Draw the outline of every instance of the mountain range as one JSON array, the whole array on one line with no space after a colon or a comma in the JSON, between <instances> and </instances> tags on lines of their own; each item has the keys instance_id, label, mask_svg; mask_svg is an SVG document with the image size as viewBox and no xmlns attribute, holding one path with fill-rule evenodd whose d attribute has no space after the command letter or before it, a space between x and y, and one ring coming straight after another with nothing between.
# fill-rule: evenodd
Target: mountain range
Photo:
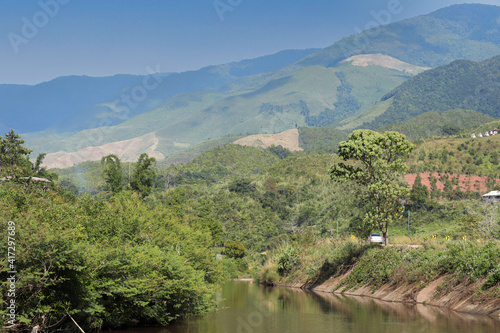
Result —
<instances>
[{"instance_id":1,"label":"mountain range","mask_svg":"<svg viewBox=\"0 0 500 333\"><path fill-rule=\"evenodd\" d=\"M107 78L65 77L34 86L0 85L0 99L9 101L0 108L1 118L0 129L6 131L12 128L21 133L35 153L47 152L46 164L64 161L61 165L70 166L86 160L97 160L108 153L116 153L126 160L133 160L143 151L162 159L206 141L229 135L242 135L258 133L275 133L294 128L329 126L348 131L362 127L375 129L411 119L427 112L441 113L453 109L466 109L488 115L484 122L500 117L498 104L500 37L500 7L484 5L454 5L429 14L389 24L345 38L325 49L290 50L263 57L181 73L161 73L149 68L150 76L119 75Z\"/></svg>"}]
</instances>

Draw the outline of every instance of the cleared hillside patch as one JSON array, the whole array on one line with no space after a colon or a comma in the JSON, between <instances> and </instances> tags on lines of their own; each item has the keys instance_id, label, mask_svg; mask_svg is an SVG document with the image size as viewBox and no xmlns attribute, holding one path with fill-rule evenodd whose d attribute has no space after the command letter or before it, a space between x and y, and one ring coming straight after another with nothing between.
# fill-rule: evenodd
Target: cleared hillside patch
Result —
<instances>
[{"instance_id":1,"label":"cleared hillside patch","mask_svg":"<svg viewBox=\"0 0 500 333\"><path fill-rule=\"evenodd\" d=\"M280 133L274 134L257 134L248 136L234 141L234 145L235 144L246 146L256 147L263 148L267 148L273 145L276 146L281 146L292 151L301 151L304 149L299 146L299 133L298 129L290 129Z\"/></svg>"}]
</instances>

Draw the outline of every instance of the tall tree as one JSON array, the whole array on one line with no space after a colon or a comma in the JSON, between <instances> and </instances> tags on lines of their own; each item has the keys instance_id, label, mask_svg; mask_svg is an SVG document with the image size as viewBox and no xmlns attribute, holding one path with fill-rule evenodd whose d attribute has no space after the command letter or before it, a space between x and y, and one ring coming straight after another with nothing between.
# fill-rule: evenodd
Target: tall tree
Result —
<instances>
[{"instance_id":1,"label":"tall tree","mask_svg":"<svg viewBox=\"0 0 500 333\"><path fill-rule=\"evenodd\" d=\"M340 162L330 168L332 179L341 182L352 181L360 185L364 190L359 200L366 199L372 208L365 216L365 220L370 227L375 227L383 233L386 246L388 242L388 226L396 219L397 215L402 213L404 208L401 201L403 197L408 195L408 186L404 181L403 177L407 169L406 160L414 147L403 135L397 132L390 131L383 134L368 130L356 130L349 136L349 140L339 143L339 158L348 163Z\"/></svg>"},{"instance_id":2,"label":"tall tree","mask_svg":"<svg viewBox=\"0 0 500 333\"><path fill-rule=\"evenodd\" d=\"M428 205L429 197L429 191L427 186L423 185L421 176L418 173L409 196L409 203L411 208L416 210L421 209L427 209Z\"/></svg>"},{"instance_id":3,"label":"tall tree","mask_svg":"<svg viewBox=\"0 0 500 333\"><path fill-rule=\"evenodd\" d=\"M10 176L18 176L22 170L19 166L25 156L29 155L33 151L22 146L26 142L17 134L12 129L9 133L5 133L5 137L0 137L0 174L4 173Z\"/></svg>"},{"instance_id":4,"label":"tall tree","mask_svg":"<svg viewBox=\"0 0 500 333\"><path fill-rule=\"evenodd\" d=\"M113 192L120 192L123 188L123 172L120 160L115 154L109 154L111 155L104 156L101 160L101 164L103 167L103 174L105 181L109 187Z\"/></svg>"},{"instance_id":5,"label":"tall tree","mask_svg":"<svg viewBox=\"0 0 500 333\"><path fill-rule=\"evenodd\" d=\"M33 164L32 169L33 175L36 176L41 177L45 177L48 175L46 167L43 167L41 166L46 155L46 153L40 153L37 157L35 164Z\"/></svg>"},{"instance_id":6,"label":"tall tree","mask_svg":"<svg viewBox=\"0 0 500 333\"><path fill-rule=\"evenodd\" d=\"M150 193L154 183L154 179L156 176L155 165L156 167L156 159L153 157L149 157L146 153L142 153L137 162L131 181L131 188L136 191L140 193L142 197L146 197Z\"/></svg>"}]
</instances>

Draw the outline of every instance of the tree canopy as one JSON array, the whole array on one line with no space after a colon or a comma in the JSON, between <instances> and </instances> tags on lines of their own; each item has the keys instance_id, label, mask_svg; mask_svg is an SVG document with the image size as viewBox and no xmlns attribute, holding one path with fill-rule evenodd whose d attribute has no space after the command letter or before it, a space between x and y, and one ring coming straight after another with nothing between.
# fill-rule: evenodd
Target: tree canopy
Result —
<instances>
[{"instance_id":1,"label":"tree canopy","mask_svg":"<svg viewBox=\"0 0 500 333\"><path fill-rule=\"evenodd\" d=\"M123 172L120 160L115 154L111 154L106 156L102 157L101 162L103 169L103 174L105 181L109 187L113 192L120 192L123 188Z\"/></svg>"},{"instance_id":2,"label":"tree canopy","mask_svg":"<svg viewBox=\"0 0 500 333\"><path fill-rule=\"evenodd\" d=\"M401 201L409 192L407 187L402 178L407 169L405 162L414 147L403 135L397 132L387 132L383 134L369 130L356 130L349 137L349 141L344 141L339 144L339 158L347 163L340 162L330 168L332 179L341 182L352 181L361 186L363 190L359 199L366 199L372 207L365 217L365 221L369 226L378 228L384 235L386 245L388 241L388 226L402 212L403 208Z\"/></svg>"},{"instance_id":3,"label":"tree canopy","mask_svg":"<svg viewBox=\"0 0 500 333\"><path fill-rule=\"evenodd\" d=\"M136 191L140 193L142 197L146 197L150 193L153 186L156 175L155 167L156 163L156 159L153 157L149 157L146 153L142 153L137 162L131 181L131 188Z\"/></svg>"},{"instance_id":4,"label":"tree canopy","mask_svg":"<svg viewBox=\"0 0 500 333\"><path fill-rule=\"evenodd\" d=\"M19 165L23 163L22 159L26 156L30 154L32 150L28 149L22 146L25 142L21 137L12 130L8 133L5 133L5 137L0 137L0 174L7 174L10 176L19 174L20 169Z\"/></svg>"}]
</instances>

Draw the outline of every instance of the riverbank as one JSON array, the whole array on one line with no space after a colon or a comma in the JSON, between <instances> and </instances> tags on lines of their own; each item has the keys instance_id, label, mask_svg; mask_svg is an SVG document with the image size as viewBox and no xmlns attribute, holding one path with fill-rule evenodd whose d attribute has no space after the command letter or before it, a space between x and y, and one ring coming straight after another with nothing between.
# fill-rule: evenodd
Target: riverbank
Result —
<instances>
[{"instance_id":1,"label":"riverbank","mask_svg":"<svg viewBox=\"0 0 500 333\"><path fill-rule=\"evenodd\" d=\"M461 283L453 288L449 293L444 293L439 290L447 281L453 279L452 275L443 276L438 278L422 289L417 288L413 285L403 284L399 285L385 284L375 290L373 285L366 285L359 288L349 289L342 286L340 282L350 274L346 273L338 277L332 278L320 285L310 286L306 284L300 285L286 285L290 287L298 287L302 289L307 289L315 292L340 294L343 295L369 297L388 302L408 303L415 304L421 304L440 307L460 312L492 316L500 319L500 298L480 291L480 287L484 280L480 280L475 283Z\"/></svg>"},{"instance_id":2,"label":"riverbank","mask_svg":"<svg viewBox=\"0 0 500 333\"><path fill-rule=\"evenodd\" d=\"M274 284L282 286L305 289L317 292L369 297L385 301L428 305L440 307L460 312L484 315L500 318L500 249L497 243L492 243L480 245L472 243L425 244L420 248L405 246L397 246L389 248L372 247L352 242L338 242L333 244L315 244L300 250L289 246L276 252L263 266L259 278L261 282L270 283L264 279L274 277L273 266L277 268L278 279Z\"/></svg>"}]
</instances>

